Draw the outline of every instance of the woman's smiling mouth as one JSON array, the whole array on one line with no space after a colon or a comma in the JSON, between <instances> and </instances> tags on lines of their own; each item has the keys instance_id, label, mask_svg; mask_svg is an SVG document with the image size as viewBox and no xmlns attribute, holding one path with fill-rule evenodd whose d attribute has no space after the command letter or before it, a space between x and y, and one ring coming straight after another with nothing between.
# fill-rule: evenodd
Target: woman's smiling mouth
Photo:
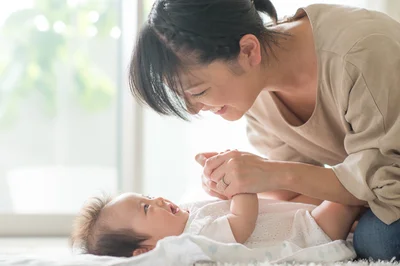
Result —
<instances>
[{"instance_id":1,"label":"woman's smiling mouth","mask_svg":"<svg viewBox=\"0 0 400 266\"><path fill-rule=\"evenodd\" d=\"M228 106L224 105L225 106L215 107L209 110L215 114L220 115L224 113L225 113L225 112L227 108L227 107Z\"/></svg>"}]
</instances>

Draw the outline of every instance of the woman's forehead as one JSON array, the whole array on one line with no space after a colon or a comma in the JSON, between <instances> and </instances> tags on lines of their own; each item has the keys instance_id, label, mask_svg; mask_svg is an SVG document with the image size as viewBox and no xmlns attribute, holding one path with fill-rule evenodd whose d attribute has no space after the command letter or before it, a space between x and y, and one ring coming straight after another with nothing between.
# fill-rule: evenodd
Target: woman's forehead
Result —
<instances>
[{"instance_id":1,"label":"woman's forehead","mask_svg":"<svg viewBox=\"0 0 400 266\"><path fill-rule=\"evenodd\" d=\"M216 78L226 76L226 73L230 73L229 69L227 65L221 62L213 62L207 65L190 65L178 72L176 77L173 82L175 86L178 90L184 91L189 89L203 84L207 82L210 82Z\"/></svg>"},{"instance_id":2,"label":"woman's forehead","mask_svg":"<svg viewBox=\"0 0 400 266\"><path fill-rule=\"evenodd\" d=\"M186 70L185 72L179 73L176 82L183 91L187 90L193 87L200 85L204 82L205 78L203 73L200 73L203 71L195 70Z\"/></svg>"}]
</instances>

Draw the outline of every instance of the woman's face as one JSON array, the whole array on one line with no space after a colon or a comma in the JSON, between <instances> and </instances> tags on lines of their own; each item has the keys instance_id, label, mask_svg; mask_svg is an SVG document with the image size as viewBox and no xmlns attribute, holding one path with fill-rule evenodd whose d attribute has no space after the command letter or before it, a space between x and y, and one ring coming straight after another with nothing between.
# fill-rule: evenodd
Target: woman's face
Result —
<instances>
[{"instance_id":1,"label":"woman's face","mask_svg":"<svg viewBox=\"0 0 400 266\"><path fill-rule=\"evenodd\" d=\"M257 75L250 69L243 68L238 62L233 66L221 61L215 61L207 66L191 69L190 73L181 77L181 81L188 104L188 109L192 114L196 114L200 111L210 111L220 116L226 120L232 121L240 119L251 107L261 90L262 85L257 82Z\"/></svg>"},{"instance_id":2,"label":"woman's face","mask_svg":"<svg viewBox=\"0 0 400 266\"><path fill-rule=\"evenodd\" d=\"M184 91L189 111L195 115L202 110L213 112L226 120L234 121L240 119L252 106L257 97L265 85L265 70L262 66L261 61L262 58L260 44L258 40L254 35L249 34L242 37L239 43L240 47L240 51L235 62L229 62L217 60L208 65L197 65L194 67L188 67L187 73L180 76L180 80Z\"/></svg>"}]
</instances>

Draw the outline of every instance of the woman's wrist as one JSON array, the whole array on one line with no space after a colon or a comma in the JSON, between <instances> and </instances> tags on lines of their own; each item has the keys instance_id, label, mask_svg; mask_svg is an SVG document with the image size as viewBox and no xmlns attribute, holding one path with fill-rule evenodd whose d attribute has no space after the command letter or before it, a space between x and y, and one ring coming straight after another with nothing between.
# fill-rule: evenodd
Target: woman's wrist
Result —
<instances>
[{"instance_id":1,"label":"woman's wrist","mask_svg":"<svg viewBox=\"0 0 400 266\"><path fill-rule=\"evenodd\" d=\"M313 175L313 182L321 182L321 179L317 180L317 176L321 176L329 174L325 171L329 171L331 170L320 166L312 165L304 163L296 162L278 162L279 172L279 176L277 176L275 181L279 187L279 189L282 189L296 192L300 194L304 194L303 188L306 184L308 179Z\"/></svg>"},{"instance_id":2,"label":"woman's wrist","mask_svg":"<svg viewBox=\"0 0 400 266\"><path fill-rule=\"evenodd\" d=\"M293 162L279 161L272 162L267 160L266 163L265 174L267 177L268 183L274 183L274 189L279 190L286 190L296 192L298 193L298 191L293 190L294 185L296 182L296 168L298 171L298 165L302 163ZM270 188L272 184L267 184L268 188Z\"/></svg>"},{"instance_id":3,"label":"woman's wrist","mask_svg":"<svg viewBox=\"0 0 400 266\"><path fill-rule=\"evenodd\" d=\"M270 191L259 193L261 197L280 200L296 202L304 203L308 204L319 205L322 201L322 200L311 197L301 194L295 190L295 186L296 180L296 171L299 171L298 167L303 163L291 162L276 162L276 168L278 174L275 177L273 182L278 186L277 190ZM270 161L268 163L275 163Z\"/></svg>"}]
</instances>

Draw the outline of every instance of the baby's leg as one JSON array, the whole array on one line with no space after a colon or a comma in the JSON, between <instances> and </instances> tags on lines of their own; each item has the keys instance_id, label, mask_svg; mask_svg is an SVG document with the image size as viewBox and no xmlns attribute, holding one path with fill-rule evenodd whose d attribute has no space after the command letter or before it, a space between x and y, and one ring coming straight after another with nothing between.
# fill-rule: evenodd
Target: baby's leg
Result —
<instances>
[{"instance_id":1,"label":"baby's leg","mask_svg":"<svg viewBox=\"0 0 400 266\"><path fill-rule=\"evenodd\" d=\"M346 239L354 222L358 216L362 208L361 206L350 206L332 202L324 201L311 212L311 214L314 218L323 231L333 240Z\"/></svg>"}]
</instances>

